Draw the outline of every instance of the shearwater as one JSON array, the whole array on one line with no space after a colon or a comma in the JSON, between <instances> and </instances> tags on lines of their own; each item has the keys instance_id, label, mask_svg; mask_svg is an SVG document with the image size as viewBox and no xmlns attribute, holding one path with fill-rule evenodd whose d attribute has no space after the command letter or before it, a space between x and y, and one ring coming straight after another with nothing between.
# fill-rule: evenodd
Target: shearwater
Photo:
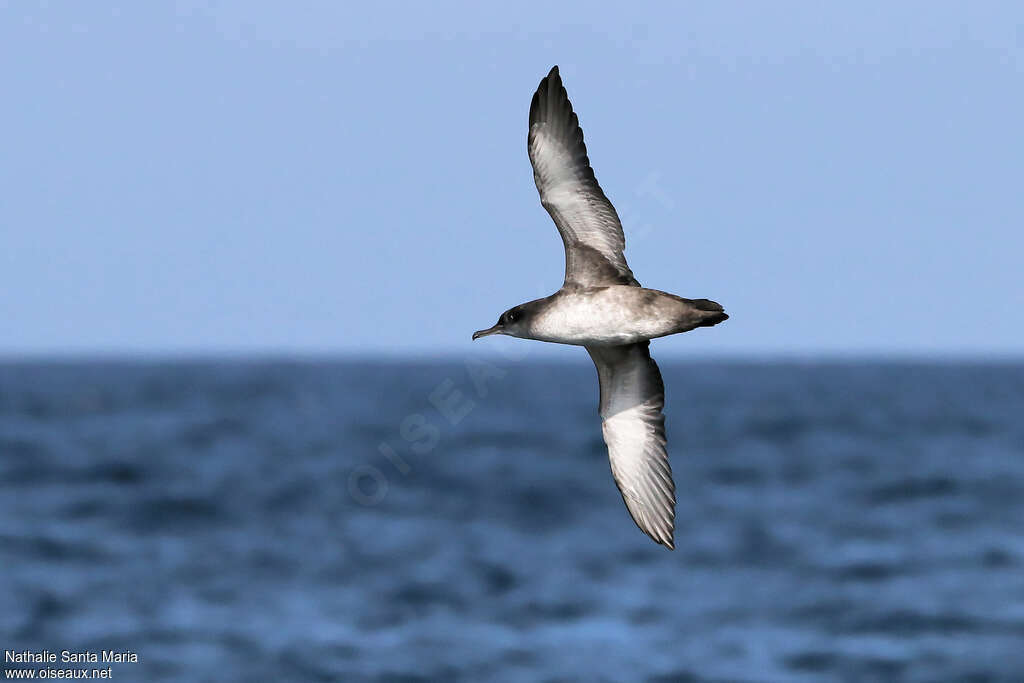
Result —
<instances>
[{"instance_id":1,"label":"shearwater","mask_svg":"<svg viewBox=\"0 0 1024 683\"><path fill-rule=\"evenodd\" d=\"M635 524L656 542L674 549L675 487L667 454L664 421L664 387L660 371L648 352L650 339L718 324L728 318L720 304L706 299L688 299L640 286L624 259L625 238L618 214L598 184L587 155L584 137L556 66L541 81L533 97L529 115L528 151L541 201L561 235L565 250L565 278L562 288L553 295L519 305L504 312L493 327L473 333L473 339L492 334L504 334L522 338L585 346L596 367L600 386L599 412L613 476Z\"/></svg>"}]
</instances>

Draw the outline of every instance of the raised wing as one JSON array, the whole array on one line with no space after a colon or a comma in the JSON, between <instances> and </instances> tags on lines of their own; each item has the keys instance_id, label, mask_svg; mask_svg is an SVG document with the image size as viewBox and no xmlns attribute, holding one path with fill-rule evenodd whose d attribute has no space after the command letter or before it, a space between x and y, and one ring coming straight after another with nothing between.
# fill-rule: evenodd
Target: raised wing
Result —
<instances>
[{"instance_id":1,"label":"raised wing","mask_svg":"<svg viewBox=\"0 0 1024 683\"><path fill-rule=\"evenodd\" d=\"M531 103L529 121L528 150L542 204L552 217L564 242L566 257L565 285L571 287L586 287L622 284L639 286L626 262L624 255L625 242L622 227L616 211L601 189L590 166L582 132L555 65L540 83Z\"/></svg>"},{"instance_id":2,"label":"raised wing","mask_svg":"<svg viewBox=\"0 0 1024 683\"><path fill-rule=\"evenodd\" d=\"M667 455L663 410L664 402L664 387L659 369L649 354L649 342L622 346L587 347L597 369L600 383L600 411L604 439L608 448L612 474L633 519L640 529L658 543L674 549L675 488Z\"/></svg>"}]
</instances>

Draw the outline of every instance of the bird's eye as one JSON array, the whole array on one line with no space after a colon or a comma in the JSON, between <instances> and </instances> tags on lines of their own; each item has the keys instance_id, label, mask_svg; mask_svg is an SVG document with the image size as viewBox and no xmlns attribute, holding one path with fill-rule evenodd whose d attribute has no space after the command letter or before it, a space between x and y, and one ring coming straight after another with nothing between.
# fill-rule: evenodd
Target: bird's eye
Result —
<instances>
[{"instance_id":1,"label":"bird's eye","mask_svg":"<svg viewBox=\"0 0 1024 683\"><path fill-rule=\"evenodd\" d=\"M514 322L516 318L516 313L512 311L510 311L506 313L506 318L508 322Z\"/></svg>"}]
</instances>

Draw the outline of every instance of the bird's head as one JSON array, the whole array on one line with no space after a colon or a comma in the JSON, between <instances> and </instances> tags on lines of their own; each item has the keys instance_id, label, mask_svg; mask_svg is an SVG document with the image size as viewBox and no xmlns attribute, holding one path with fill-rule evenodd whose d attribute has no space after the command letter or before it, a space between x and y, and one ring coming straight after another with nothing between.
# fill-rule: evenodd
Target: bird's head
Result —
<instances>
[{"instance_id":1,"label":"bird's head","mask_svg":"<svg viewBox=\"0 0 1024 683\"><path fill-rule=\"evenodd\" d=\"M496 324L490 328L474 332L472 336L473 340L486 336L494 334L503 334L511 336L522 336L526 329L526 305L521 305L512 308L504 312L499 318Z\"/></svg>"}]
</instances>

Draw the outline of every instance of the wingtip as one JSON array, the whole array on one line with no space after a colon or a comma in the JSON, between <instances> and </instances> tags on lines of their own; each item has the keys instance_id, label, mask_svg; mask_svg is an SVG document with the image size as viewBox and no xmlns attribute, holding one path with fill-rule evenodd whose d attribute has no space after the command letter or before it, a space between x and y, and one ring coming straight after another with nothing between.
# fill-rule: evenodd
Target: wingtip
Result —
<instances>
[{"instance_id":1,"label":"wingtip","mask_svg":"<svg viewBox=\"0 0 1024 683\"><path fill-rule=\"evenodd\" d=\"M663 534L645 530L645 533L656 543L663 546L671 551L675 550L674 538L671 530L667 537Z\"/></svg>"},{"instance_id":2,"label":"wingtip","mask_svg":"<svg viewBox=\"0 0 1024 683\"><path fill-rule=\"evenodd\" d=\"M544 88L549 82L561 84L560 74L558 65L554 65L550 70L546 76L542 78L538 87L538 91Z\"/></svg>"},{"instance_id":3,"label":"wingtip","mask_svg":"<svg viewBox=\"0 0 1024 683\"><path fill-rule=\"evenodd\" d=\"M552 86L556 87L562 84L558 65L554 65L550 70L546 76L541 79L538 87L538 91Z\"/></svg>"},{"instance_id":4,"label":"wingtip","mask_svg":"<svg viewBox=\"0 0 1024 683\"><path fill-rule=\"evenodd\" d=\"M550 69L546 76L541 79L531 101L529 117L529 125L531 129L535 123L556 120L562 112L556 110L564 108L568 108L568 114L572 113L571 106L568 102L567 94L560 78L559 68L557 64ZM578 127L578 121L573 125Z\"/></svg>"}]
</instances>

